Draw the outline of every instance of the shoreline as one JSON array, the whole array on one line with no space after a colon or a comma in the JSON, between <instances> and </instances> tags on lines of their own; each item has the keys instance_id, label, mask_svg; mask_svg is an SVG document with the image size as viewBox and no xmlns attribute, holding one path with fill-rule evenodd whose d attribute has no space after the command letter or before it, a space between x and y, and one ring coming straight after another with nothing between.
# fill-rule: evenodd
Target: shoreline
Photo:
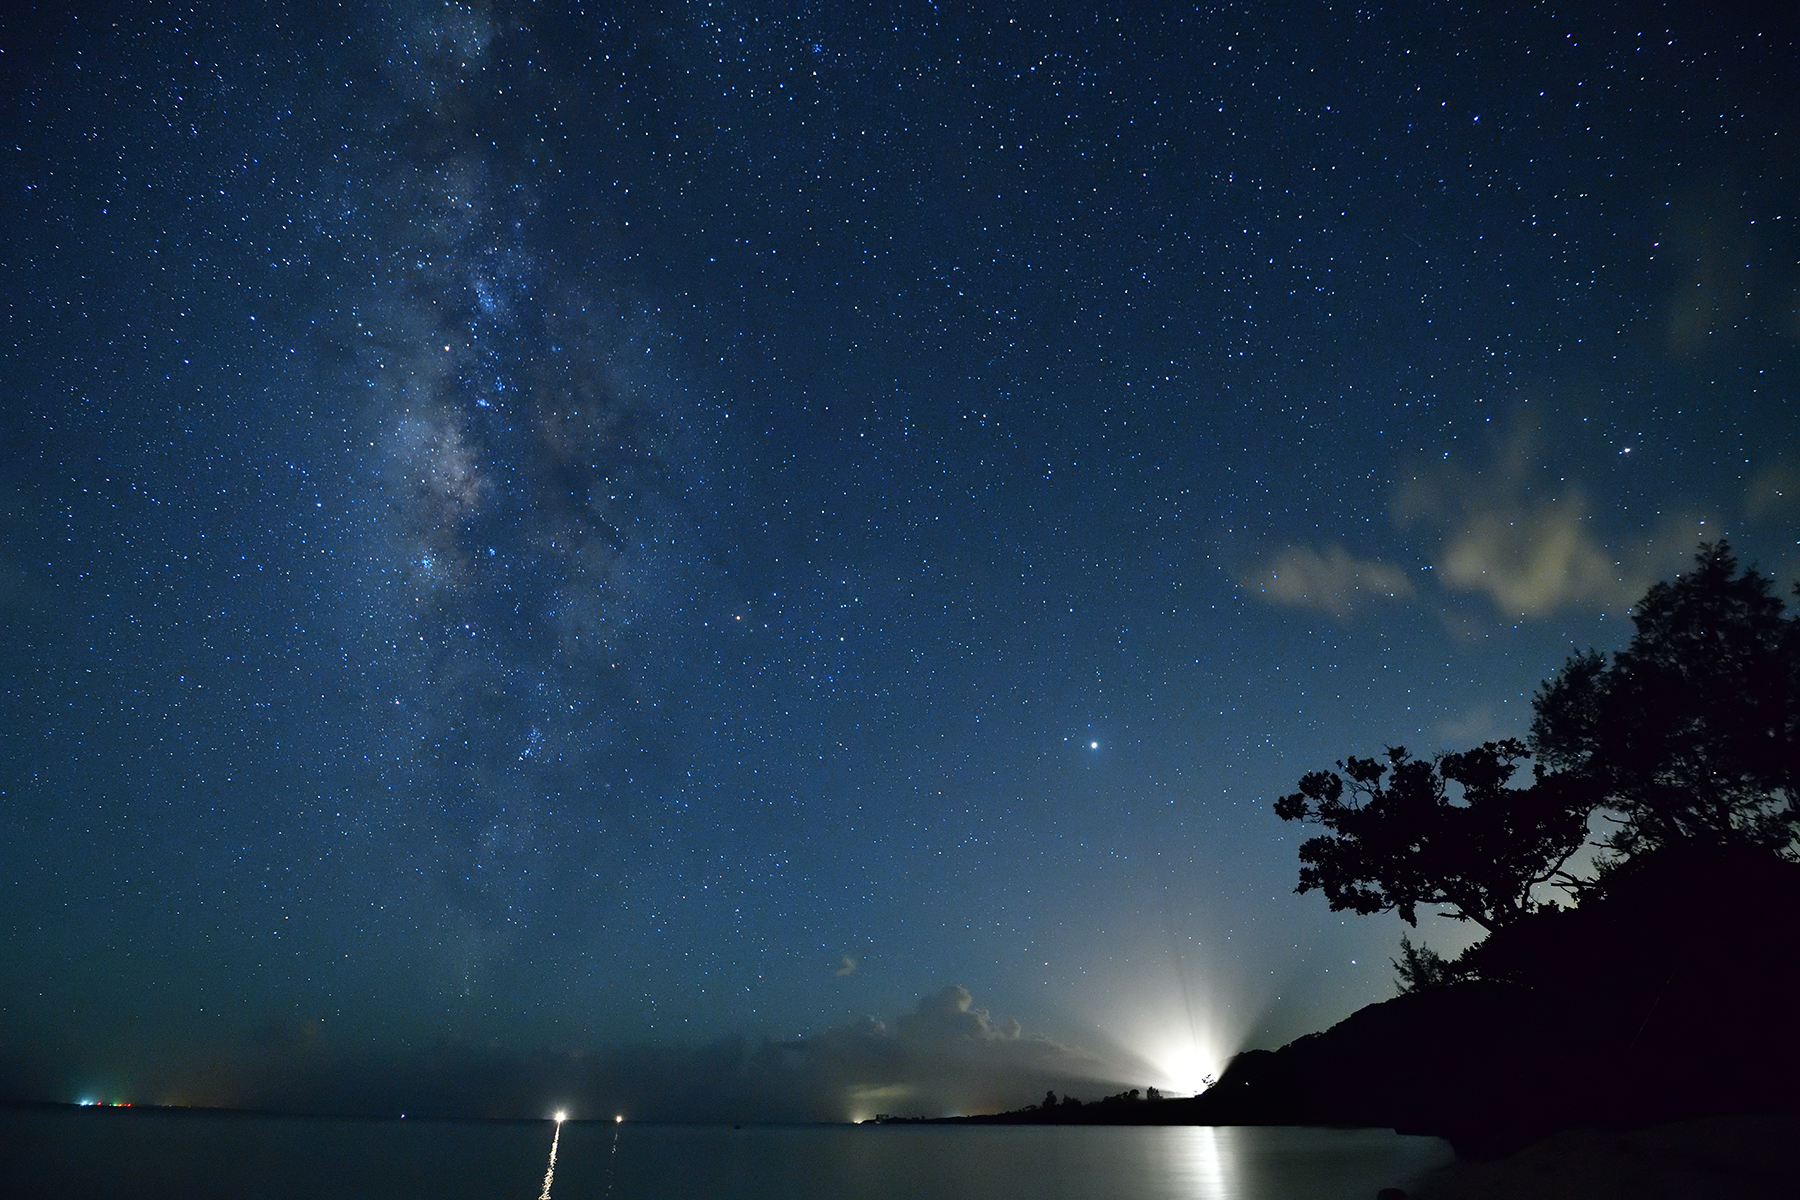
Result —
<instances>
[{"instance_id":1,"label":"shoreline","mask_svg":"<svg viewBox=\"0 0 1800 1200\"><path fill-rule=\"evenodd\" d=\"M1460 1158L1424 1177L1407 1200L1703 1200L1773 1200L1800 1195L1800 1113L1704 1117L1630 1130L1610 1130L1587 1127L1563 1130L1499 1159L1484 1160Z\"/></svg>"}]
</instances>

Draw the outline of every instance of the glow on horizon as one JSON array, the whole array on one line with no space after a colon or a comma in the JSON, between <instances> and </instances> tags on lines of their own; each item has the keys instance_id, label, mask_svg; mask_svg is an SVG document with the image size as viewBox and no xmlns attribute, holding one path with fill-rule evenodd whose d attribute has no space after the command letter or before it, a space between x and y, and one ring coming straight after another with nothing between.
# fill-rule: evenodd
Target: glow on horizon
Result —
<instances>
[{"instance_id":1,"label":"glow on horizon","mask_svg":"<svg viewBox=\"0 0 1800 1200\"><path fill-rule=\"evenodd\" d=\"M1164 996L1143 1010L1124 1042L1137 1052L1146 1066L1162 1077L1156 1084L1164 1092L1198 1094L1208 1088L1238 1047L1238 1040L1225 1030L1210 1007L1195 1006L1188 997Z\"/></svg>"},{"instance_id":2,"label":"glow on horizon","mask_svg":"<svg viewBox=\"0 0 1800 1200\"><path fill-rule=\"evenodd\" d=\"M1114 979L1111 987L1089 999L1098 1028L1113 1044L1119 1068L1141 1086L1148 1084L1169 1095L1199 1094L1214 1082L1234 1053L1243 1046L1247 1023L1255 1017L1255 1007L1219 988L1209 974L1185 963L1147 938L1147 944L1129 948L1140 965L1136 979Z\"/></svg>"},{"instance_id":3,"label":"glow on horizon","mask_svg":"<svg viewBox=\"0 0 1800 1200\"><path fill-rule=\"evenodd\" d=\"M1167 1042L1150 1048L1145 1056L1151 1065L1162 1073L1166 1082L1164 1090L1197 1094L1206 1089L1208 1079L1216 1075L1218 1070L1214 1057L1191 1039L1186 1040L1176 1037Z\"/></svg>"}]
</instances>

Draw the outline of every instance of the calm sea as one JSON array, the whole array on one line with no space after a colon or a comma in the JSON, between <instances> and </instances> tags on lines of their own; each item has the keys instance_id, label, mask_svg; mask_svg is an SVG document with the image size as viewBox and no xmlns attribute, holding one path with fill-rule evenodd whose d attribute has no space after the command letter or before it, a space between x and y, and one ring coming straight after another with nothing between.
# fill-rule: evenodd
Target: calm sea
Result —
<instances>
[{"instance_id":1,"label":"calm sea","mask_svg":"<svg viewBox=\"0 0 1800 1200\"><path fill-rule=\"evenodd\" d=\"M1382 1186L1404 1186L1451 1156L1444 1142L1381 1131L1291 1128L704 1126L569 1123L563 1129L551 1191L554 1200L637 1200L641 1198L826 1200L1100 1200L1104 1198L1210 1200L1371 1200ZM0 1110L0 1194L19 1197L256 1200L264 1198L536 1200L542 1190L552 1132L551 1125L269 1118L113 1110Z\"/></svg>"}]
</instances>

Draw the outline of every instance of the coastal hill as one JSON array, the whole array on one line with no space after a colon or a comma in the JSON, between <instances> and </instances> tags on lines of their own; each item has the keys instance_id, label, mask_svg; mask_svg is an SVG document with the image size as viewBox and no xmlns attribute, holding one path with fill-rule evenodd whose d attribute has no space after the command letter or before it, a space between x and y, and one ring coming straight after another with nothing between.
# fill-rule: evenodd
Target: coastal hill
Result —
<instances>
[{"instance_id":1,"label":"coastal hill","mask_svg":"<svg viewBox=\"0 0 1800 1200\"><path fill-rule=\"evenodd\" d=\"M1623 866L1577 908L1543 910L1477 946L1461 964L1469 978L1427 987L1359 1011L1335 1027L1276 1050L1238 1055L1215 1087L1191 1102L1192 1118L1214 1123L1375 1124L1446 1137L1464 1155L1502 1153L1560 1129L1581 1126L1634 1127L1716 1115L1790 1111L1800 1106L1791 1084L1800 1065L1800 954L1800 867L1763 850L1665 852Z\"/></svg>"},{"instance_id":2,"label":"coastal hill","mask_svg":"<svg viewBox=\"0 0 1800 1200\"><path fill-rule=\"evenodd\" d=\"M1764 849L1739 848L1692 852L1666 851L1630 861L1608 876L1574 909L1542 909L1478 945L1458 965L1460 975L1367 1007L1329 1029L1273 1050L1250 1050L1234 1058L1214 1088L1192 1098L1143 1098L1134 1091L1088 1103L1066 1100L1011 1112L950 1120L1002 1124L1280 1124L1381 1126L1447 1138L1462 1155L1482 1157L1509 1152L1556 1131L1574 1127L1630 1128L1717 1115L1792 1111L1800 1106L1791 1082L1800 1075L1800 994L1800 867Z\"/></svg>"}]
</instances>

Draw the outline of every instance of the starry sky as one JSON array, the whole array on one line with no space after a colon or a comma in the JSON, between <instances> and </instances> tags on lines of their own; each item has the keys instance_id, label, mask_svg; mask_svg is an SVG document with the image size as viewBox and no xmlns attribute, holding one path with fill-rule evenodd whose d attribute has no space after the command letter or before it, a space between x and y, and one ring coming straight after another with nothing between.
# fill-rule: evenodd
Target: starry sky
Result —
<instances>
[{"instance_id":1,"label":"starry sky","mask_svg":"<svg viewBox=\"0 0 1800 1200\"><path fill-rule=\"evenodd\" d=\"M1575 647L1621 645L1631 601L1717 535L1783 581L1800 574L1800 170L1794 13L1696 15L1688 5L1430 6L1386 15L1348 4L962 7L904 4L19 5L0 18L0 615L0 1086L13 1095L372 1107L371 1079L459 1078L471 1110L550 1103L542 1064L602 1063L589 1091L680 1116L730 1076L741 1111L853 1115L856 1105L1022 1103L1047 1078L1196 1088L1239 1047L1282 1043L1392 993L1398 920L1342 917L1293 892L1298 839L1268 808L1303 772L1395 743L1426 753L1526 732L1531 691ZM1426 916L1424 941L1454 950L1468 931Z\"/></svg>"}]
</instances>

